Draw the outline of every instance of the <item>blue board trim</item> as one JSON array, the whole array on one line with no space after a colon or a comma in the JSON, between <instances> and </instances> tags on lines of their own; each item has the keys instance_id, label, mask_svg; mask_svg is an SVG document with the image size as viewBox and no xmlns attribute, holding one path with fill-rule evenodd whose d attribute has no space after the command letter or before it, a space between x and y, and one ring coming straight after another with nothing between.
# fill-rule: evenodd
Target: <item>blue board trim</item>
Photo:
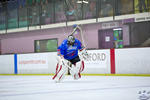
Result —
<instances>
[{"instance_id":1,"label":"blue board trim","mask_svg":"<svg viewBox=\"0 0 150 100\"><path fill-rule=\"evenodd\" d=\"M14 54L14 74L18 74L17 63L17 54Z\"/></svg>"}]
</instances>

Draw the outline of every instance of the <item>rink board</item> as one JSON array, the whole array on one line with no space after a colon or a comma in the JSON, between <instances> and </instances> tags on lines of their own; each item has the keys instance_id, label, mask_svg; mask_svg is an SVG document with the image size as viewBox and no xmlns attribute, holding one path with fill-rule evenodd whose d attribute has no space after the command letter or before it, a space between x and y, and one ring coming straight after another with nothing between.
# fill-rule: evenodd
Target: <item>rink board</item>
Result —
<instances>
[{"instance_id":1,"label":"rink board","mask_svg":"<svg viewBox=\"0 0 150 100\"><path fill-rule=\"evenodd\" d=\"M14 68L15 70L14 65L14 55L0 55L0 74L14 74Z\"/></svg>"},{"instance_id":2,"label":"rink board","mask_svg":"<svg viewBox=\"0 0 150 100\"><path fill-rule=\"evenodd\" d=\"M56 52L52 52L50 53L41 53L25 54L18 54L17 66L18 68L18 74L43 74L54 73L55 71L56 64L57 62L56 57L57 53Z\"/></svg>"},{"instance_id":3,"label":"rink board","mask_svg":"<svg viewBox=\"0 0 150 100\"><path fill-rule=\"evenodd\" d=\"M81 73L84 75L125 75L129 76L131 75L135 76L144 75L149 76L150 74L150 48L128 48L126 49L113 49L93 50L88 50L89 56L89 58L85 60L85 68L83 72ZM54 75L56 67L57 61L56 56L57 58L57 53L55 52L51 52L47 53L35 53L25 54L5 55L1 55L0 58L0 74L3 75L14 75L12 74L19 75Z\"/></svg>"}]
</instances>

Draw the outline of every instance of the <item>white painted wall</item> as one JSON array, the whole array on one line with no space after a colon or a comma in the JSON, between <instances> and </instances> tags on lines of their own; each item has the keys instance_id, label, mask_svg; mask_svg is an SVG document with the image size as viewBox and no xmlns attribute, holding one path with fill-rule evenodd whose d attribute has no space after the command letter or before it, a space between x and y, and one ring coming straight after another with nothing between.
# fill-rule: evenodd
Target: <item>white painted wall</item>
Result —
<instances>
[{"instance_id":1,"label":"white painted wall","mask_svg":"<svg viewBox=\"0 0 150 100\"><path fill-rule=\"evenodd\" d=\"M127 49L115 49L115 60L116 62L115 61L116 69L116 74L150 74L150 48L129 48Z\"/></svg>"},{"instance_id":2,"label":"white painted wall","mask_svg":"<svg viewBox=\"0 0 150 100\"><path fill-rule=\"evenodd\" d=\"M0 58L0 74L14 74L14 55L1 55Z\"/></svg>"}]
</instances>

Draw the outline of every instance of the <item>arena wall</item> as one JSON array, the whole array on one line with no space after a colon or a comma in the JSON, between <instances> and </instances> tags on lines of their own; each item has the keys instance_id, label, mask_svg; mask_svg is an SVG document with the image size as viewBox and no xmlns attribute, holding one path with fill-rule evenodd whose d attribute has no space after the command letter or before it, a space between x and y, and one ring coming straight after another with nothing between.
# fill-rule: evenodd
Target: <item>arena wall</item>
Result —
<instances>
[{"instance_id":1,"label":"arena wall","mask_svg":"<svg viewBox=\"0 0 150 100\"><path fill-rule=\"evenodd\" d=\"M113 49L93 50L88 50L89 56L89 58L85 60L85 68L82 74L91 74L89 75L96 74L94 75L99 74L150 74L150 48L128 48L124 49ZM57 53L55 52L52 52L48 53L35 53L23 54L5 55L1 55L0 58L0 74L54 74L55 72L57 61L56 56L57 58Z\"/></svg>"},{"instance_id":2,"label":"arena wall","mask_svg":"<svg viewBox=\"0 0 150 100\"><path fill-rule=\"evenodd\" d=\"M59 28L54 28L39 30L29 31L12 33L0 35L1 45L1 53L4 54L24 53L34 53L34 41L37 40L50 39L57 38L58 40L58 45L60 45L63 40L72 32L72 27L61 27ZM99 35L98 31L100 30L111 29L119 27L122 27L123 31L124 35L123 33L124 46L129 45L129 28L127 25L123 25L121 20L119 21L110 22L100 23L88 24L82 25L83 32L84 38L85 43L87 48L92 49L98 49L99 47ZM75 34L75 37L79 39L79 40L81 39L79 35L80 34Z\"/></svg>"}]
</instances>

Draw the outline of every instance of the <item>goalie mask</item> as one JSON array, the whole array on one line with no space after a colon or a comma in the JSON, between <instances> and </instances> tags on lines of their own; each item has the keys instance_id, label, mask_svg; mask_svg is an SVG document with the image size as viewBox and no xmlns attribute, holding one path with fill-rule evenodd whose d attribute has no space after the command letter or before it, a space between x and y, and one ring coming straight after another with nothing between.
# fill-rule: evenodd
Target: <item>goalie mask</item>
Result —
<instances>
[{"instance_id":1,"label":"goalie mask","mask_svg":"<svg viewBox=\"0 0 150 100\"><path fill-rule=\"evenodd\" d=\"M73 35L69 35L67 41L68 39L68 44L71 45L73 45L75 41L75 37Z\"/></svg>"}]
</instances>

